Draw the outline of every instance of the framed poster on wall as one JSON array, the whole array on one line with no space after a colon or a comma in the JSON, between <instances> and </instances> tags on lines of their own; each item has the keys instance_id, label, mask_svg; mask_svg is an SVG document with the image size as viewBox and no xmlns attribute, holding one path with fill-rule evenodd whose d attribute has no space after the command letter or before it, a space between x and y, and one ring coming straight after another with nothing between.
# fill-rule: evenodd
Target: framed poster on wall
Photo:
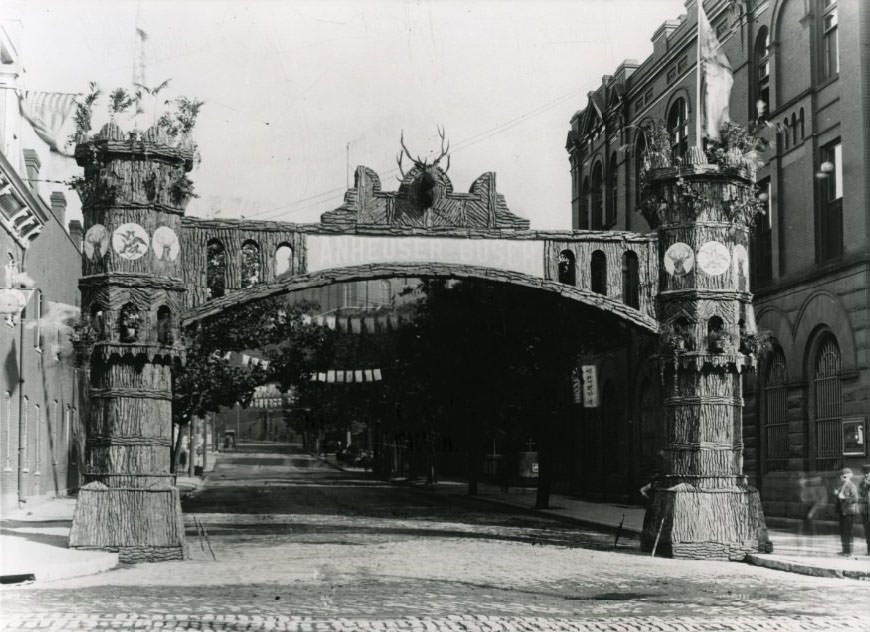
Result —
<instances>
[{"instance_id":1,"label":"framed poster on wall","mask_svg":"<svg viewBox=\"0 0 870 632\"><path fill-rule=\"evenodd\" d=\"M844 456L862 456L866 455L866 446L867 442L866 435L866 419L863 417L850 417L842 419L843 453Z\"/></svg>"}]
</instances>

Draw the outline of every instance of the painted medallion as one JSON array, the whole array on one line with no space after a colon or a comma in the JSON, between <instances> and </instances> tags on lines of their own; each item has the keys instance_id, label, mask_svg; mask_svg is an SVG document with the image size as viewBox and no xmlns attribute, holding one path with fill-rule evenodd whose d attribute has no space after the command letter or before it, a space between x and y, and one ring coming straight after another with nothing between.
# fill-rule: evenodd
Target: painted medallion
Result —
<instances>
[{"instance_id":1,"label":"painted medallion","mask_svg":"<svg viewBox=\"0 0 870 632\"><path fill-rule=\"evenodd\" d=\"M148 251L149 240L147 232L139 225L135 223L126 223L115 229L112 239L112 245L115 251L120 257L130 260L135 260L140 258Z\"/></svg>"}]
</instances>

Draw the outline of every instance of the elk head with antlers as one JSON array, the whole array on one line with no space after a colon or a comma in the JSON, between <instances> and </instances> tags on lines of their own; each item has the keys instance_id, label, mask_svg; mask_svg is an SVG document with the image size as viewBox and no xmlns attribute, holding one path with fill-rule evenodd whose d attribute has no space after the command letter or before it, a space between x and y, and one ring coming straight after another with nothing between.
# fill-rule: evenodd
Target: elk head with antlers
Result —
<instances>
[{"instance_id":1,"label":"elk head with antlers","mask_svg":"<svg viewBox=\"0 0 870 632\"><path fill-rule=\"evenodd\" d=\"M441 160L446 157L446 167L442 170L446 173L449 169L450 162L449 149L449 143L446 139L444 129L438 126L438 133L441 140L441 148L440 153L437 157L430 161L412 157L404 142L403 131L400 137L401 146L403 151L397 155L397 162L401 175L400 182L404 182L407 175L404 170L402 161L405 154L420 172L409 186L409 199L420 208L425 209L432 207L435 201L435 189L437 182L437 169Z\"/></svg>"}]
</instances>

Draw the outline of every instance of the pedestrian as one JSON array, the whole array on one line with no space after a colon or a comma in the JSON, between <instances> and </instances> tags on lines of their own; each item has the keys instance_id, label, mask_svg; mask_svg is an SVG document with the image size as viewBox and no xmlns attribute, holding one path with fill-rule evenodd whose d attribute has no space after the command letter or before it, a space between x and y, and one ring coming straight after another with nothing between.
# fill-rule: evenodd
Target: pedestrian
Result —
<instances>
[{"instance_id":1,"label":"pedestrian","mask_svg":"<svg viewBox=\"0 0 870 632\"><path fill-rule=\"evenodd\" d=\"M859 507L862 518L864 534L867 548L867 555L870 556L870 464L866 464L862 466L863 478L858 487L859 503Z\"/></svg>"},{"instance_id":2,"label":"pedestrian","mask_svg":"<svg viewBox=\"0 0 870 632\"><path fill-rule=\"evenodd\" d=\"M858 514L858 491L852 480L852 470L844 467L840 472L840 484L834 491L839 522L842 547L841 555L851 555L853 536L852 532L854 516Z\"/></svg>"}]
</instances>

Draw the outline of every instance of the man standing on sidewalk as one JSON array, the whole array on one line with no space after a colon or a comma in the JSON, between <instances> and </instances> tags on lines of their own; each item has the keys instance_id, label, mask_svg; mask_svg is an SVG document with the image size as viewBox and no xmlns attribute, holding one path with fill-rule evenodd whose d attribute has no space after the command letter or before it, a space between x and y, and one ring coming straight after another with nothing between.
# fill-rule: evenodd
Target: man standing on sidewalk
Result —
<instances>
[{"instance_id":1,"label":"man standing on sidewalk","mask_svg":"<svg viewBox=\"0 0 870 632\"><path fill-rule=\"evenodd\" d=\"M866 464L862 466L863 478L858 488L859 502L860 511L862 518L864 534L867 548L867 555L870 556L870 464Z\"/></svg>"},{"instance_id":2,"label":"man standing on sidewalk","mask_svg":"<svg viewBox=\"0 0 870 632\"><path fill-rule=\"evenodd\" d=\"M849 556L852 552L853 533L852 533L854 518L858 513L858 491L852 480L852 470L844 467L840 472L840 486L834 490L839 521L842 549L841 555Z\"/></svg>"}]
</instances>

